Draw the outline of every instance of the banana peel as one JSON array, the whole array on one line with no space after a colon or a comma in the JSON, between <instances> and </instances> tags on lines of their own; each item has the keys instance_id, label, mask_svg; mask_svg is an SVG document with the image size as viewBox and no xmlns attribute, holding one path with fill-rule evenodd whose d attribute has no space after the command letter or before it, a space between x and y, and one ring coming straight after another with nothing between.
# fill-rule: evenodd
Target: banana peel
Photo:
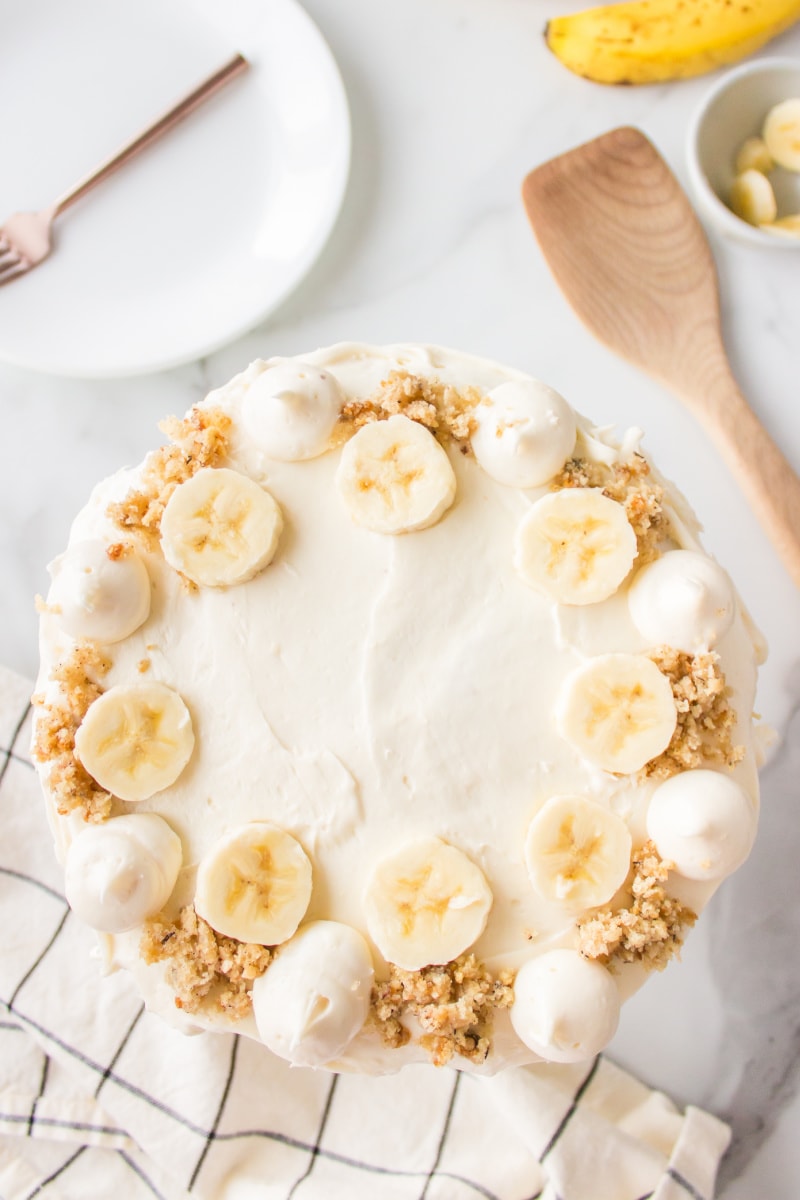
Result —
<instances>
[{"instance_id":1,"label":"banana peel","mask_svg":"<svg viewBox=\"0 0 800 1200\"><path fill-rule=\"evenodd\" d=\"M544 30L547 46L569 70L587 79L606 84L646 84L696 76L736 62L753 53L800 19L800 0L633 0L602 6L551 19Z\"/></svg>"}]
</instances>

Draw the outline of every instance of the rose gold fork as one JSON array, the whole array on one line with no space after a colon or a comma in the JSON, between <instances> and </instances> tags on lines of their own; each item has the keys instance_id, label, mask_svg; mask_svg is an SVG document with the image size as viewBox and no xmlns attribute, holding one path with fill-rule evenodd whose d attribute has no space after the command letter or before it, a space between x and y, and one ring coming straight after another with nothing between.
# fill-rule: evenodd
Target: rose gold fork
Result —
<instances>
[{"instance_id":1,"label":"rose gold fork","mask_svg":"<svg viewBox=\"0 0 800 1200\"><path fill-rule=\"evenodd\" d=\"M237 54L179 101L172 108L77 183L49 207L38 212L13 214L0 229L0 286L24 275L45 259L52 249L51 229L56 217L120 167L171 129L229 81L246 69L249 64L241 54Z\"/></svg>"}]
</instances>

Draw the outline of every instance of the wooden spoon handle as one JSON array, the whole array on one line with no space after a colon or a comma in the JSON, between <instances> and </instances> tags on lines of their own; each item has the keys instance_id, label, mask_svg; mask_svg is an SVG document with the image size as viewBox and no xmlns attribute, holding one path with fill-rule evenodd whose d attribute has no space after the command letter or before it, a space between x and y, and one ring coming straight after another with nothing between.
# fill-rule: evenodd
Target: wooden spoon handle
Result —
<instances>
[{"instance_id":1,"label":"wooden spoon handle","mask_svg":"<svg viewBox=\"0 0 800 1200\"><path fill-rule=\"evenodd\" d=\"M747 404L726 364L719 371L699 404L697 396L691 398L691 407L715 441L796 585L800 588L800 479Z\"/></svg>"}]
</instances>

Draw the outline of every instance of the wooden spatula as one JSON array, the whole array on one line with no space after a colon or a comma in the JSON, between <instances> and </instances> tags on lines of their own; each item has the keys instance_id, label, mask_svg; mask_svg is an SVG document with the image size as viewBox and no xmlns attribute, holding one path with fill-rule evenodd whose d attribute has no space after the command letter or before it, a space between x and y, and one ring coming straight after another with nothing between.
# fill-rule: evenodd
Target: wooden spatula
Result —
<instances>
[{"instance_id":1,"label":"wooden spatula","mask_svg":"<svg viewBox=\"0 0 800 1200\"><path fill-rule=\"evenodd\" d=\"M683 400L708 431L733 472L796 584L800 587L800 480L746 403L732 375L721 337L716 271L708 242L687 198L661 156L641 132L624 126L543 164L528 175L522 189L525 208L547 262L570 304L591 332L614 351L658 378Z\"/></svg>"}]
</instances>

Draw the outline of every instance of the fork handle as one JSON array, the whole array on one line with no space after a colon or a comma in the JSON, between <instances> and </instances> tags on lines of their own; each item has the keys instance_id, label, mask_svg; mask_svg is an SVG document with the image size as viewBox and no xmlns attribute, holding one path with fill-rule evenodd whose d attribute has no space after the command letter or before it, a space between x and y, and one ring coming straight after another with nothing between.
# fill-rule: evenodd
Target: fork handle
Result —
<instances>
[{"instance_id":1,"label":"fork handle","mask_svg":"<svg viewBox=\"0 0 800 1200\"><path fill-rule=\"evenodd\" d=\"M198 85L165 113L74 185L71 189L58 198L50 210L51 218L57 216L98 184L107 178L141 151L153 143L192 112L228 82L247 68L249 64L243 55L237 54Z\"/></svg>"}]
</instances>

